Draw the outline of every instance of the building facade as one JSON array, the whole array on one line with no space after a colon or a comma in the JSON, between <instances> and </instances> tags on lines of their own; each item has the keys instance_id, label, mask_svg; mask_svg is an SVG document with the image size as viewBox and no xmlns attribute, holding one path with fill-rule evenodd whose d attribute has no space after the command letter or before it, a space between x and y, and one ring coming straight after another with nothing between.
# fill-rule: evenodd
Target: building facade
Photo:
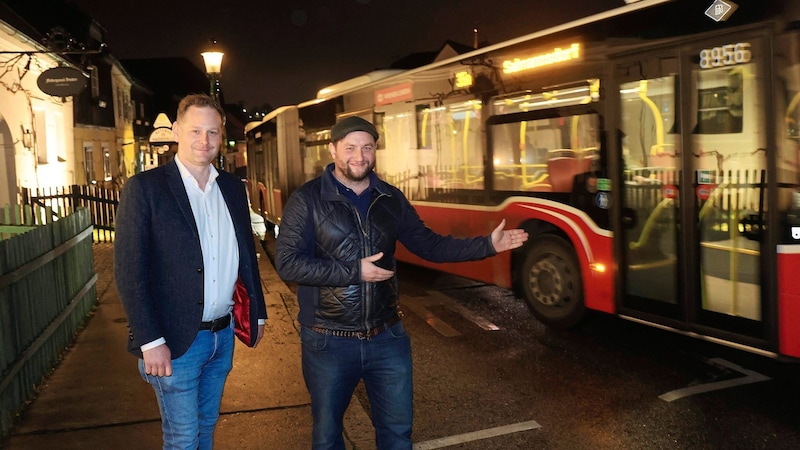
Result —
<instances>
[{"instance_id":1,"label":"building facade","mask_svg":"<svg viewBox=\"0 0 800 450\"><path fill-rule=\"evenodd\" d=\"M73 102L71 98L56 98L46 94L39 89L37 80L46 69L62 65L70 65L67 61L50 53L33 38L21 31L6 15L0 16L0 50L5 56L0 63L0 169L0 206L17 203L17 196L20 188L31 188L39 186L62 186L76 183L73 123Z\"/></svg>"}]
</instances>

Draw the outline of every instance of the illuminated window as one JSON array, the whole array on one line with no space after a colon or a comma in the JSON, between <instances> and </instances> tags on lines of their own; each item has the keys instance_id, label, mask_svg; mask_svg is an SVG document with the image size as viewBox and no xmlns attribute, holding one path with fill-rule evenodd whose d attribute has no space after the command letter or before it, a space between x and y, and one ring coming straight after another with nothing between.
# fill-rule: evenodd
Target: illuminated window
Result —
<instances>
[{"instance_id":1,"label":"illuminated window","mask_svg":"<svg viewBox=\"0 0 800 450\"><path fill-rule=\"evenodd\" d=\"M305 182L319 176L323 173L325 167L332 162L329 149L330 137L330 131L327 129L319 131L313 131L305 133L304 158L304 168Z\"/></svg>"},{"instance_id":2,"label":"illuminated window","mask_svg":"<svg viewBox=\"0 0 800 450\"><path fill-rule=\"evenodd\" d=\"M484 189L484 164L481 139L481 119L482 103L476 100L462 102L435 107L427 105L418 105L417 110L417 131L418 149L432 149L430 173L425 173L427 186L436 189L461 189L480 190Z\"/></svg>"},{"instance_id":3,"label":"illuminated window","mask_svg":"<svg viewBox=\"0 0 800 450\"><path fill-rule=\"evenodd\" d=\"M743 110L742 73L740 67L735 72L728 69L717 71L698 72L698 81L700 85L698 96L697 127L695 131L698 134L712 134L741 133L743 122Z\"/></svg>"},{"instance_id":4,"label":"illuminated window","mask_svg":"<svg viewBox=\"0 0 800 450\"><path fill-rule=\"evenodd\" d=\"M111 166L111 161L110 152L108 144L104 142L101 144L103 155L103 173L105 181L111 181L112 177Z\"/></svg>"},{"instance_id":5,"label":"illuminated window","mask_svg":"<svg viewBox=\"0 0 800 450\"><path fill-rule=\"evenodd\" d=\"M93 150L94 144L91 142L84 142L83 146L84 150L84 165L86 181L87 184L96 184L95 172L94 167L94 161Z\"/></svg>"},{"instance_id":6,"label":"illuminated window","mask_svg":"<svg viewBox=\"0 0 800 450\"><path fill-rule=\"evenodd\" d=\"M598 170L599 161L599 118L597 114L583 114L577 115L515 122L492 125L490 130L493 155L493 181L495 190L558 192L568 192L572 190L574 175Z\"/></svg>"}]
</instances>

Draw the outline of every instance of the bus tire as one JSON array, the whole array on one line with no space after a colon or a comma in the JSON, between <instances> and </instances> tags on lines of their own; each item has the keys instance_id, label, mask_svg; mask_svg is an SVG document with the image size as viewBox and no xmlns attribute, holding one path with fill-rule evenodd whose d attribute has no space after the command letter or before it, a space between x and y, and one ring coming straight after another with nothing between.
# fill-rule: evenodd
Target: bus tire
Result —
<instances>
[{"instance_id":1,"label":"bus tire","mask_svg":"<svg viewBox=\"0 0 800 450\"><path fill-rule=\"evenodd\" d=\"M524 297L532 313L539 321L548 326L559 329L568 329L578 324L585 314L581 273L579 264L573 248L566 239L553 235L547 235L539 238L529 246L529 251L523 264L520 281Z\"/></svg>"}]
</instances>

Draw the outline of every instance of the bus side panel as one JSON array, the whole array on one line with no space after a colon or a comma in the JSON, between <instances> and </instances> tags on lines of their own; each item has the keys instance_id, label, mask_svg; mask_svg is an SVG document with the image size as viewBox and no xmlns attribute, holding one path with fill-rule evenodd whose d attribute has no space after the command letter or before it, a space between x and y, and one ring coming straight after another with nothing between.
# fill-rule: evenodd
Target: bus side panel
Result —
<instances>
[{"instance_id":1,"label":"bus side panel","mask_svg":"<svg viewBox=\"0 0 800 450\"><path fill-rule=\"evenodd\" d=\"M498 207L488 207L441 204L437 205L415 202L415 206L420 216L430 228L438 233L460 237L469 236L488 235L502 219L506 219L507 228L515 228L530 220L541 220L555 225L565 232L575 248L582 274L584 289L584 302L587 308L613 314L615 310L614 293L614 275L613 246L610 232L590 225L588 219L582 211L553 202L540 199L526 198L524 202L509 202ZM431 263L410 253L404 246L398 245L396 259L425 267L449 272L468 278L510 289L512 283L510 252L505 252L485 260L456 263Z\"/></svg>"},{"instance_id":2,"label":"bus side panel","mask_svg":"<svg viewBox=\"0 0 800 450\"><path fill-rule=\"evenodd\" d=\"M800 265L800 246L789 245L779 246L778 255L778 296L779 338L779 352L787 356L800 357L800 308L800 279L797 275L797 269Z\"/></svg>"},{"instance_id":3,"label":"bus side panel","mask_svg":"<svg viewBox=\"0 0 800 450\"><path fill-rule=\"evenodd\" d=\"M471 261L456 263L434 263L421 258L412 253L400 243L398 243L396 254L397 260L439 271L450 273L474 280L496 285L500 287L507 288L511 287L510 273L508 269L510 266L510 254L506 252L493 257L478 261Z\"/></svg>"},{"instance_id":4,"label":"bus side panel","mask_svg":"<svg viewBox=\"0 0 800 450\"><path fill-rule=\"evenodd\" d=\"M280 219L283 214L283 206L288 200L289 194L302 184L302 151L300 147L299 126L299 116L297 108L290 108L277 116L278 127L281 131L278 135L277 139L280 182L273 187L273 194L276 216Z\"/></svg>"},{"instance_id":5,"label":"bus side panel","mask_svg":"<svg viewBox=\"0 0 800 450\"><path fill-rule=\"evenodd\" d=\"M587 259L581 258L584 275L584 298L585 306L589 309L612 314L616 314L616 309L614 297L614 279L615 265L613 257L613 242L610 237L595 235L589 235L593 252L593 264Z\"/></svg>"},{"instance_id":6,"label":"bus side panel","mask_svg":"<svg viewBox=\"0 0 800 450\"><path fill-rule=\"evenodd\" d=\"M528 203L518 203L514 205L517 209L529 211L525 215L530 218L546 221L558 227L567 234L574 248L581 266L584 295L584 304L589 309L614 314L616 310L614 298L614 276L615 264L613 254L613 241L611 233L607 230L597 227L583 211L553 202L539 199Z\"/></svg>"},{"instance_id":7,"label":"bus side panel","mask_svg":"<svg viewBox=\"0 0 800 450\"><path fill-rule=\"evenodd\" d=\"M487 236L498 224L503 217L498 214L488 212L486 208L473 207L461 205L447 205L435 206L428 204L415 204L415 208L426 225L439 234L460 237ZM478 261L471 261L456 263L432 263L413 254L402 245L398 245L396 256L398 260L440 271L444 271L468 278L500 286L506 288L511 288L510 253L506 252L493 257ZM505 217L509 227L516 226L510 224L519 224L512 217Z\"/></svg>"}]
</instances>

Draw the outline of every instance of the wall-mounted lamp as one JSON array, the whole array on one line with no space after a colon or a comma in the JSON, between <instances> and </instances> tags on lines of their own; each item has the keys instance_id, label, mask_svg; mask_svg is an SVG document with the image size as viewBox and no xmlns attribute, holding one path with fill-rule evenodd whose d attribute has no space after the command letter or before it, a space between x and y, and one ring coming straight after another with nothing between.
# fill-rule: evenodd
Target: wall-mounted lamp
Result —
<instances>
[{"instance_id":1,"label":"wall-mounted lamp","mask_svg":"<svg viewBox=\"0 0 800 450\"><path fill-rule=\"evenodd\" d=\"M22 143L25 148L29 150L31 150L33 146L33 136L30 130L29 129L25 129L23 130L22 139Z\"/></svg>"}]
</instances>

